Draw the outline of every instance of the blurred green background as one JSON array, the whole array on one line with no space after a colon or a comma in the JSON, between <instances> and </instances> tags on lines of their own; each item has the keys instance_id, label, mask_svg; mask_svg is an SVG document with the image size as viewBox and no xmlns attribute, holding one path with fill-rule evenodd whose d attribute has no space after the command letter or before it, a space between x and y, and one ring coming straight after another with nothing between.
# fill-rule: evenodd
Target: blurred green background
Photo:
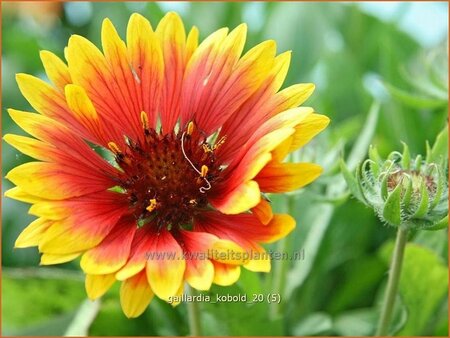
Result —
<instances>
[{"instance_id":1,"label":"blurred green background","mask_svg":"<svg viewBox=\"0 0 450 338\"><path fill-rule=\"evenodd\" d=\"M330 127L295 157L320 162L326 170L322 178L304 190L289 195L271 197L278 212L291 212L297 219L297 229L286 239L270 247L282 251L304 250L304 261L274 261L271 274L243 273L238 283L231 287L213 287L210 293L281 293L281 304L256 303L200 304L204 334L213 335L373 335L386 275L394 229L381 224L371 211L349 197L336 163L342 153L353 165L364 158L369 144L377 145L382 155L401 148L401 141L406 142L413 153L424 153L426 140L432 142L446 123L448 107L448 3L300 3L250 2L230 3L148 2L108 3L69 2L63 3L2 3L2 133L22 133L7 115L6 108L31 109L19 92L14 79L15 73L24 72L45 78L38 51L47 49L61 56L70 34L84 35L99 46L102 18L109 17L123 36L131 12L140 12L151 20L154 28L166 11L178 11L187 26L198 25L202 39L221 26L235 27L242 22L248 23L249 33L246 49L266 39L276 39L279 53L291 49L293 54L286 86L299 82L314 82L317 90L307 104L332 118ZM37 248L13 250L14 242L20 232L33 218L27 214L28 205L2 197L2 335L188 335L186 304L174 308L156 298L140 318L127 320L120 308L117 285L97 303L86 301L83 278L77 262L54 267L40 267ZM393 332L399 335L433 335L448 336L448 238L446 230L416 233L409 244ZM2 141L2 178L11 168L30 160ZM380 102L380 110L373 109L368 122L367 117L374 101ZM2 179L3 192L12 186L7 180Z\"/></svg>"}]
</instances>

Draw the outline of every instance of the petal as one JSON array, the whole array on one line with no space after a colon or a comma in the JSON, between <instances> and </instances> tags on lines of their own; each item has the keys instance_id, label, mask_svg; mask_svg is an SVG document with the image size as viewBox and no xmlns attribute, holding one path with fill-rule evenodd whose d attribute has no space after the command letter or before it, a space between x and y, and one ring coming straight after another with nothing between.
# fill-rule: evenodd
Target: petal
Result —
<instances>
[{"instance_id":1,"label":"petal","mask_svg":"<svg viewBox=\"0 0 450 338\"><path fill-rule=\"evenodd\" d=\"M141 129L136 129L138 124L140 128L139 115L135 116L132 113L130 103L126 101L126 92L120 91L118 83L110 69L105 58L95 45L88 40L78 35L72 35L69 40L67 54L69 70L74 83L84 88L95 107L99 116L103 117L104 130L113 133L110 137L114 142L122 142L123 134L127 135L136 140L141 133L137 134ZM121 131L120 135L117 131Z\"/></svg>"},{"instance_id":2,"label":"petal","mask_svg":"<svg viewBox=\"0 0 450 338\"><path fill-rule=\"evenodd\" d=\"M17 167L11 170L5 177L28 193L40 197L56 200L60 200L106 190L116 184L111 179L94 171L83 169L81 166L76 169L56 163L36 162L28 162Z\"/></svg>"},{"instance_id":3,"label":"petal","mask_svg":"<svg viewBox=\"0 0 450 338\"><path fill-rule=\"evenodd\" d=\"M18 150L22 153L26 155L42 161L50 161L54 160L59 152L56 148L41 141L31 138L19 135L10 134L6 134L3 138L6 142Z\"/></svg>"},{"instance_id":4,"label":"petal","mask_svg":"<svg viewBox=\"0 0 450 338\"><path fill-rule=\"evenodd\" d=\"M258 89L225 123L221 129L218 139L226 135L226 142L219 149L218 155L222 161L227 162L232 158L235 153L239 151L240 147L247 142L257 128L267 120L274 115L274 111L273 98L276 92L282 84L286 75L290 60L290 51L275 57L274 64L267 77Z\"/></svg>"},{"instance_id":5,"label":"petal","mask_svg":"<svg viewBox=\"0 0 450 338\"><path fill-rule=\"evenodd\" d=\"M110 288L114 284L115 280L114 274L96 275L91 275L87 274L85 281L85 288L89 299L94 300L103 296Z\"/></svg>"},{"instance_id":6,"label":"petal","mask_svg":"<svg viewBox=\"0 0 450 338\"><path fill-rule=\"evenodd\" d=\"M271 152L278 146L292 135L295 131L294 127L310 115L312 114L313 109L301 107L289 110L279 114L264 123L252 136L245 146L243 146L239 153L226 169L225 178L221 184L215 186L210 197L211 204L223 213L230 214L236 214L247 210L254 207L260 202L259 192L259 187L251 181L258 173L272 158Z\"/></svg>"},{"instance_id":7,"label":"petal","mask_svg":"<svg viewBox=\"0 0 450 338\"><path fill-rule=\"evenodd\" d=\"M186 265L185 276L186 282L192 287L198 290L209 290L213 281L214 273L213 265L209 259L208 253L212 248L214 244L218 239L217 237L207 233L202 232L188 231L182 230L181 232L183 245L183 249L185 254Z\"/></svg>"},{"instance_id":8,"label":"petal","mask_svg":"<svg viewBox=\"0 0 450 338\"><path fill-rule=\"evenodd\" d=\"M68 68L66 64L58 57L54 54L48 51L44 50L40 52L40 57L44 67L47 76L50 80L60 92L63 92L66 85L72 82Z\"/></svg>"},{"instance_id":9,"label":"petal","mask_svg":"<svg viewBox=\"0 0 450 338\"><path fill-rule=\"evenodd\" d=\"M214 275L214 270L213 263L209 260L187 260L185 275L186 282L192 287L198 290L202 291L206 291L210 289L213 281Z\"/></svg>"},{"instance_id":10,"label":"petal","mask_svg":"<svg viewBox=\"0 0 450 338\"><path fill-rule=\"evenodd\" d=\"M195 92L190 92L186 91L185 96L195 96L195 100L189 100L191 104L183 108L193 113L192 119L196 121L200 128L204 130L208 133L211 131L207 124L206 116L216 112L219 104L224 102L223 93L227 93L226 86L233 73L233 70L236 66L245 44L247 29L246 24L241 24L235 29L219 44L216 44L222 36L218 35L216 41L212 40L213 44L211 45L208 39L203 42L194 54L186 72L186 82L192 90L196 88ZM232 92L229 96L236 96Z\"/></svg>"},{"instance_id":11,"label":"petal","mask_svg":"<svg viewBox=\"0 0 450 338\"><path fill-rule=\"evenodd\" d=\"M184 259L182 250L178 243L168 231L164 228L155 238L147 260L146 270L148 281L153 292L160 298L167 301L171 297L176 295L183 281L183 279L186 263Z\"/></svg>"},{"instance_id":12,"label":"petal","mask_svg":"<svg viewBox=\"0 0 450 338\"><path fill-rule=\"evenodd\" d=\"M147 255L151 250L154 239L155 233L144 227L137 230L133 239L129 256L129 260L127 262L116 274L116 278L119 280L124 280L129 278L144 270L147 260Z\"/></svg>"},{"instance_id":13,"label":"petal","mask_svg":"<svg viewBox=\"0 0 450 338\"><path fill-rule=\"evenodd\" d=\"M224 181L222 185L217 186L210 199L211 204L220 211L226 214L235 214L243 212L256 206L261 200L259 186L252 180L265 165L271 160L271 156L270 152L278 145L295 132L294 128L282 128L274 131L264 136L249 149L240 162L239 165L235 166L233 170L227 168L231 173Z\"/></svg>"},{"instance_id":14,"label":"petal","mask_svg":"<svg viewBox=\"0 0 450 338\"><path fill-rule=\"evenodd\" d=\"M244 264L248 262L248 258L245 251L238 245L232 241L222 239L215 242L211 250L212 254L212 259L218 262L229 264L237 265Z\"/></svg>"},{"instance_id":15,"label":"petal","mask_svg":"<svg viewBox=\"0 0 450 338\"><path fill-rule=\"evenodd\" d=\"M171 307L176 307L178 305L182 302L182 297L184 290L184 284L181 284L181 285L178 291L170 303L173 306Z\"/></svg>"},{"instance_id":16,"label":"petal","mask_svg":"<svg viewBox=\"0 0 450 338\"><path fill-rule=\"evenodd\" d=\"M162 51L159 40L153 31L149 22L141 15L135 13L131 15L127 28L127 43L128 55L134 76L138 78L137 96L140 103L140 108L148 114L151 127L156 127L156 120L162 89L164 67Z\"/></svg>"},{"instance_id":17,"label":"petal","mask_svg":"<svg viewBox=\"0 0 450 338\"><path fill-rule=\"evenodd\" d=\"M48 144L52 145L59 150L58 155L58 161L64 161L65 166L77 166L81 164L85 166L102 172L111 176L115 176L118 170L102 158L79 137L61 123L42 115L9 109L8 110L9 115L21 128L34 137ZM64 158L61 154L65 154Z\"/></svg>"},{"instance_id":18,"label":"petal","mask_svg":"<svg viewBox=\"0 0 450 338\"><path fill-rule=\"evenodd\" d=\"M249 50L230 70L228 77L225 65L225 72L220 67L220 76L216 80L213 76L214 72L208 73L202 80L202 85L199 93L193 93L190 95L198 95L204 91L205 97L199 98L199 104L195 107L190 107L195 113L194 119L198 124L208 135L219 128L233 113L237 111L246 100L256 91L267 76L273 65L276 46L273 41L267 41ZM225 51L225 54L234 55L234 53ZM233 46L240 54L241 49ZM207 88L211 82L210 88ZM215 64L219 61L216 59Z\"/></svg>"},{"instance_id":19,"label":"petal","mask_svg":"<svg viewBox=\"0 0 450 338\"><path fill-rule=\"evenodd\" d=\"M124 281L121 286L120 293L120 299L122 308L125 314L128 318L132 318L137 317L143 313L150 303L154 295L148 283L145 272L141 272L141 273L131 278Z\"/></svg>"},{"instance_id":20,"label":"petal","mask_svg":"<svg viewBox=\"0 0 450 338\"><path fill-rule=\"evenodd\" d=\"M115 272L125 265L129 257L131 245L133 239L137 228L135 220L124 219L118 222L117 224L98 246L87 251L83 256L80 263L81 267L85 273L94 275L101 274L107 274Z\"/></svg>"},{"instance_id":21,"label":"petal","mask_svg":"<svg viewBox=\"0 0 450 338\"><path fill-rule=\"evenodd\" d=\"M269 254L261 246L257 244L253 244L251 250L251 257L247 263L243 265L247 270L255 272L270 272L271 268L271 262Z\"/></svg>"},{"instance_id":22,"label":"petal","mask_svg":"<svg viewBox=\"0 0 450 338\"><path fill-rule=\"evenodd\" d=\"M295 228L295 220L290 216L286 214L275 214L271 221L267 225L263 225L254 215L248 213L235 215L226 215L215 212L204 212L196 218L194 226L195 231L201 231L210 233L222 239L227 239L236 243L245 249L250 249L253 247L252 243L262 242L267 243L273 242L285 236Z\"/></svg>"},{"instance_id":23,"label":"petal","mask_svg":"<svg viewBox=\"0 0 450 338\"><path fill-rule=\"evenodd\" d=\"M213 282L218 285L223 286L228 286L233 284L239 279L241 270L239 265L234 265L226 264L214 261L212 261L214 266L214 278Z\"/></svg>"},{"instance_id":24,"label":"petal","mask_svg":"<svg viewBox=\"0 0 450 338\"><path fill-rule=\"evenodd\" d=\"M254 177L268 161L266 163L256 160L273 150L277 147L291 135L295 132L294 127L298 125L314 112L312 108L301 107L288 110L273 117L260 126L245 145L241 149L239 153L230 164L227 169L231 173L238 178L237 182L241 182ZM243 177L244 172L237 172L241 170L247 171ZM253 165L258 162L257 166ZM236 170L236 166L240 167Z\"/></svg>"},{"instance_id":25,"label":"petal","mask_svg":"<svg viewBox=\"0 0 450 338\"><path fill-rule=\"evenodd\" d=\"M198 46L199 32L198 28L194 26L189 33L187 38L186 45L186 54L185 59L186 65L190 59Z\"/></svg>"},{"instance_id":26,"label":"petal","mask_svg":"<svg viewBox=\"0 0 450 338\"><path fill-rule=\"evenodd\" d=\"M293 135L285 140L275 148L272 152L272 160L275 162L282 162L287 155L289 154L293 139Z\"/></svg>"},{"instance_id":27,"label":"petal","mask_svg":"<svg viewBox=\"0 0 450 338\"><path fill-rule=\"evenodd\" d=\"M258 185L255 181L251 180L241 184L236 188L230 192L223 196L215 197L210 199L211 204L217 209L222 212L226 214L236 214L245 211L254 207L259 204L261 199L260 190ZM271 159L269 157L267 161Z\"/></svg>"},{"instance_id":28,"label":"petal","mask_svg":"<svg viewBox=\"0 0 450 338\"><path fill-rule=\"evenodd\" d=\"M314 181L323 171L322 167L318 165L310 163L281 163L271 162L257 175L255 179L258 183L261 191L265 192L278 193L296 190Z\"/></svg>"},{"instance_id":29,"label":"petal","mask_svg":"<svg viewBox=\"0 0 450 338\"><path fill-rule=\"evenodd\" d=\"M181 110L182 118L181 125L185 124L193 119L193 115L200 102L202 95L192 95L201 91L205 81L210 73L221 46L227 35L228 29L226 28L221 28L207 37L194 51L186 67L184 78L182 91Z\"/></svg>"},{"instance_id":30,"label":"petal","mask_svg":"<svg viewBox=\"0 0 450 338\"><path fill-rule=\"evenodd\" d=\"M265 231L258 235L258 241L267 243L271 243L276 241L286 236L295 228L296 222L294 218L287 214L275 214L273 218L269 224L265 227L269 231Z\"/></svg>"},{"instance_id":31,"label":"petal","mask_svg":"<svg viewBox=\"0 0 450 338\"><path fill-rule=\"evenodd\" d=\"M267 225L273 217L273 213L272 208L270 202L263 198L261 198L260 203L253 208L251 210L254 215L260 220L262 224Z\"/></svg>"},{"instance_id":32,"label":"petal","mask_svg":"<svg viewBox=\"0 0 450 338\"><path fill-rule=\"evenodd\" d=\"M71 209L64 205L64 203L59 203L54 201L46 200L41 200L32 205L29 210L28 213L35 216L44 218L49 220L56 221L64 220L71 215Z\"/></svg>"},{"instance_id":33,"label":"petal","mask_svg":"<svg viewBox=\"0 0 450 338\"><path fill-rule=\"evenodd\" d=\"M99 244L110 232L122 216L128 209L128 204L119 193L104 192L87 196L69 201L51 202L54 206L66 210L68 214L67 218L56 221L46 232L40 241L39 246L39 250L44 253L61 254L68 254L87 250Z\"/></svg>"},{"instance_id":34,"label":"petal","mask_svg":"<svg viewBox=\"0 0 450 338\"><path fill-rule=\"evenodd\" d=\"M142 125L140 119L140 113L143 109L140 101L137 95L140 79L139 81L133 73L128 59L126 46L119 36L112 22L108 19L103 20L101 36L102 38L102 45L107 65L115 81L114 92L120 101L123 111L121 112L129 122L135 131L136 135L140 134L142 130Z\"/></svg>"},{"instance_id":35,"label":"petal","mask_svg":"<svg viewBox=\"0 0 450 338\"><path fill-rule=\"evenodd\" d=\"M40 265L51 265L65 263L73 260L80 256L81 253L76 253L63 255L47 254L45 253L41 256Z\"/></svg>"},{"instance_id":36,"label":"petal","mask_svg":"<svg viewBox=\"0 0 450 338\"><path fill-rule=\"evenodd\" d=\"M330 121L328 117L318 114L311 114L295 127L295 131L291 145L289 151L291 152L303 146L308 143L311 139L324 129L326 128Z\"/></svg>"},{"instance_id":37,"label":"petal","mask_svg":"<svg viewBox=\"0 0 450 338\"><path fill-rule=\"evenodd\" d=\"M303 83L297 84L286 88L276 94L273 105L274 113L278 113L298 106L305 102L312 94L315 88L314 84L308 83Z\"/></svg>"},{"instance_id":38,"label":"petal","mask_svg":"<svg viewBox=\"0 0 450 338\"><path fill-rule=\"evenodd\" d=\"M181 18L174 12L168 12L161 20L156 29L156 34L160 37L164 58L164 78L161 102L161 124L164 132L171 132L180 115L180 99L182 87L182 81L186 62L185 51L186 33Z\"/></svg>"},{"instance_id":39,"label":"petal","mask_svg":"<svg viewBox=\"0 0 450 338\"><path fill-rule=\"evenodd\" d=\"M22 189L18 187L14 187L5 192L4 196L10 198L23 202L28 203L37 203L45 201L46 200L29 194L27 193Z\"/></svg>"},{"instance_id":40,"label":"petal","mask_svg":"<svg viewBox=\"0 0 450 338\"><path fill-rule=\"evenodd\" d=\"M70 84L65 87L65 94L68 106L74 114L78 121L98 140L100 140L102 145L107 144L109 140L107 139L102 127L98 116L95 108L84 89L80 86L72 84Z\"/></svg>"},{"instance_id":41,"label":"petal","mask_svg":"<svg viewBox=\"0 0 450 338\"><path fill-rule=\"evenodd\" d=\"M42 218L38 218L28 225L21 233L16 240L14 247L17 248L25 248L34 246L38 246L40 240L45 232L53 223L53 222Z\"/></svg>"},{"instance_id":42,"label":"petal","mask_svg":"<svg viewBox=\"0 0 450 338\"><path fill-rule=\"evenodd\" d=\"M40 79L27 74L16 74L16 80L22 94L36 111L69 127L75 132L88 140L97 141L76 119L69 111L63 95L46 82Z\"/></svg>"}]
</instances>

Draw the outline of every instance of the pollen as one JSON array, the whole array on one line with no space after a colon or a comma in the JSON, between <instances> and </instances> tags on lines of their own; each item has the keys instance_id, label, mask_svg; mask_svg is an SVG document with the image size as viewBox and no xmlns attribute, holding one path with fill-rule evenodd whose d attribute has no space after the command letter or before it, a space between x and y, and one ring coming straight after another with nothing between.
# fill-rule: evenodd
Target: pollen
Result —
<instances>
[{"instance_id":1,"label":"pollen","mask_svg":"<svg viewBox=\"0 0 450 338\"><path fill-rule=\"evenodd\" d=\"M109 149L116 155L121 154L121 152L119 148L116 143L112 142L109 142L108 145Z\"/></svg>"},{"instance_id":2,"label":"pollen","mask_svg":"<svg viewBox=\"0 0 450 338\"><path fill-rule=\"evenodd\" d=\"M147 130L149 126L148 116L146 112L142 111L141 112L140 116L142 124L144 130Z\"/></svg>"},{"instance_id":3,"label":"pollen","mask_svg":"<svg viewBox=\"0 0 450 338\"><path fill-rule=\"evenodd\" d=\"M194 123L191 121L188 123L187 132L186 131L187 135L192 135L194 128Z\"/></svg>"},{"instance_id":4,"label":"pollen","mask_svg":"<svg viewBox=\"0 0 450 338\"><path fill-rule=\"evenodd\" d=\"M212 149L210 145L205 143L202 146L204 152L207 153L213 152L212 151Z\"/></svg>"},{"instance_id":5,"label":"pollen","mask_svg":"<svg viewBox=\"0 0 450 338\"><path fill-rule=\"evenodd\" d=\"M204 178L205 178L207 174L209 169L206 165L202 165L201 170L201 177Z\"/></svg>"},{"instance_id":6,"label":"pollen","mask_svg":"<svg viewBox=\"0 0 450 338\"><path fill-rule=\"evenodd\" d=\"M218 149L220 147L225 143L227 137L226 136L222 136L224 137L221 137L219 141L216 143L214 145L212 149L213 151Z\"/></svg>"},{"instance_id":7,"label":"pollen","mask_svg":"<svg viewBox=\"0 0 450 338\"><path fill-rule=\"evenodd\" d=\"M157 203L156 199L150 199L150 203L146 208L147 211L151 212L156 209L157 205Z\"/></svg>"}]
</instances>

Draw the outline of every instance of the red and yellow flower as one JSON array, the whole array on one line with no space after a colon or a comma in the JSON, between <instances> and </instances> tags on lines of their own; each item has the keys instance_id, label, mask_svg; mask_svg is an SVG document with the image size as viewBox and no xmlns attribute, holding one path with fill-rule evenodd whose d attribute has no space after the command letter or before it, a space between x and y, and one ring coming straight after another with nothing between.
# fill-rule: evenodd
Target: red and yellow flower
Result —
<instances>
[{"instance_id":1,"label":"red and yellow flower","mask_svg":"<svg viewBox=\"0 0 450 338\"><path fill-rule=\"evenodd\" d=\"M229 286L239 278L241 267L254 271L270 271L270 261L267 256L247 253L264 253L261 243L270 243L287 235L295 226L294 218L284 214L273 214L270 204L261 193L279 193L300 188L317 178L322 171L319 165L308 163L284 163L285 156L308 142L328 124L328 118L300 105L310 96L314 88L313 84L297 84L280 90L289 67L290 51L277 55L275 41L265 41L242 55L246 37L246 25L241 25L230 32L225 28L220 29L198 44L198 31L194 26L187 35L178 14L168 13L154 30L146 19L136 13L131 16L126 33L126 42L122 41L111 22L107 18L102 25L102 52L85 38L73 34L65 51L66 63L49 51L41 51L41 59L51 84L26 74L17 74L17 82L22 93L37 113L9 110L11 118L32 137L8 134L3 137L8 143L37 160L17 166L6 175L16 186L5 193L9 197L32 204L29 213L39 217L23 231L16 242L16 247L37 246L42 255L41 264L58 264L81 257L81 266L86 275L86 290L90 299L102 296L116 280L121 282L121 303L126 316L135 317L142 313L154 295L165 300L182 293L184 282L199 290L208 290L212 283Z\"/></svg>"}]
</instances>

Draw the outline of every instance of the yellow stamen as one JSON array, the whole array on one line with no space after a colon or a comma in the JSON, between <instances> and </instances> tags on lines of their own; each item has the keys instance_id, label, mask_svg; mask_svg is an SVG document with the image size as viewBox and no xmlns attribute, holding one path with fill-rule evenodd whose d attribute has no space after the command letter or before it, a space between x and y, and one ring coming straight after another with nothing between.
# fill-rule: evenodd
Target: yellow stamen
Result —
<instances>
[{"instance_id":1,"label":"yellow stamen","mask_svg":"<svg viewBox=\"0 0 450 338\"><path fill-rule=\"evenodd\" d=\"M194 124L191 120L188 124L187 129L187 135L192 135L194 128Z\"/></svg>"},{"instance_id":2,"label":"yellow stamen","mask_svg":"<svg viewBox=\"0 0 450 338\"><path fill-rule=\"evenodd\" d=\"M217 149L222 145L224 144L227 138L227 136L223 136L213 147L212 149L213 151Z\"/></svg>"},{"instance_id":3,"label":"yellow stamen","mask_svg":"<svg viewBox=\"0 0 450 338\"><path fill-rule=\"evenodd\" d=\"M204 178L205 178L208 172L208 168L209 169L206 165L202 165L201 170L201 177Z\"/></svg>"},{"instance_id":4,"label":"yellow stamen","mask_svg":"<svg viewBox=\"0 0 450 338\"><path fill-rule=\"evenodd\" d=\"M212 150L210 146L208 145L210 144L204 143L202 146L205 153L212 152Z\"/></svg>"},{"instance_id":5,"label":"yellow stamen","mask_svg":"<svg viewBox=\"0 0 450 338\"><path fill-rule=\"evenodd\" d=\"M190 204L195 206L196 204L197 206L197 201L195 199L191 199L189 202Z\"/></svg>"},{"instance_id":6,"label":"yellow stamen","mask_svg":"<svg viewBox=\"0 0 450 338\"><path fill-rule=\"evenodd\" d=\"M156 199L150 199L150 203L149 206L146 207L146 211L147 209L150 213L151 212L156 209L157 205L157 203Z\"/></svg>"},{"instance_id":7,"label":"yellow stamen","mask_svg":"<svg viewBox=\"0 0 450 338\"><path fill-rule=\"evenodd\" d=\"M109 149L115 154L116 154L116 155L121 153L120 149L119 148L116 143L112 142L109 142L108 145Z\"/></svg>"},{"instance_id":8,"label":"yellow stamen","mask_svg":"<svg viewBox=\"0 0 450 338\"><path fill-rule=\"evenodd\" d=\"M148 116L146 112L142 111L141 110L141 114L140 116L143 128L146 129L148 129Z\"/></svg>"}]
</instances>

